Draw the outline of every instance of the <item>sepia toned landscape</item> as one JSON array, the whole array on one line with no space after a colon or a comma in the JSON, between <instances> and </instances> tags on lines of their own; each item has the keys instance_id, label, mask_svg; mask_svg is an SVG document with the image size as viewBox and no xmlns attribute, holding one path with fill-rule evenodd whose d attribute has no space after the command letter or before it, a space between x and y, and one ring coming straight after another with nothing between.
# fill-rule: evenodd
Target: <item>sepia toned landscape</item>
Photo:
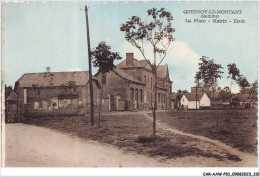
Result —
<instances>
[{"instance_id":1,"label":"sepia toned landscape","mask_svg":"<svg viewBox=\"0 0 260 177\"><path fill-rule=\"evenodd\" d=\"M2 5L3 40L2 45L2 104L4 108L2 112L2 167L9 167L258 167L258 98L257 39L257 17L252 19L252 15L257 14L257 2L242 2L235 5L236 11L232 2L225 3L217 2L219 10L213 10L215 5L209 2L203 4L204 8L210 10L187 10L187 7L199 6L200 2L193 2L187 6L183 3L170 2L158 3L129 2L107 3L83 2L75 3L43 3L6 3ZM15 33L17 18L22 32ZM246 39L239 34L247 34ZM228 24L215 24L224 21ZM17 14L11 13L17 8ZM123 13L123 8L129 8ZM215 33L217 37L209 36ZM21 48L22 40L25 44Z\"/></svg>"},{"instance_id":2,"label":"sepia toned landscape","mask_svg":"<svg viewBox=\"0 0 260 177\"><path fill-rule=\"evenodd\" d=\"M111 162L111 166L139 166L142 160L145 166L255 166L257 158L257 139L255 138L257 133L257 117L254 111L243 110L239 110L238 117L232 118L231 122L227 122L223 117L228 116L228 111L221 110L214 113L219 115L212 116L212 110L204 111L185 111L181 112L173 111L160 111L158 114L158 130L156 138L150 137L152 118L150 112L131 112L127 113L123 112L106 114L102 116L101 129L96 126L92 127L90 121L84 116L78 116L39 118L31 120L25 121L23 126L21 127L16 124L12 125L7 124L7 136L13 135L12 130L23 131L29 134L38 131L41 133L41 127L53 130L44 135L40 135L43 140L50 136L58 138L59 134L64 133L67 137L63 140L72 141L74 145L68 149L72 152L72 156L78 156L79 160L82 153L92 153L87 149L80 149L81 151L76 152L76 143L81 143L85 142L92 145L105 150L109 146L109 151L116 151L123 152L125 157L127 154L131 160L121 161L117 159ZM25 141L16 139L9 143L6 164L10 164L22 165L15 160L22 155L20 150L16 152L15 145L15 141ZM49 166L50 152L44 152L41 166ZM103 162L97 160L84 163L94 166L108 166ZM23 165L28 166L33 166L38 164L32 164L32 159L37 160L37 156L31 156ZM70 164L73 166L85 166L72 157ZM113 159L113 153L109 152L105 155L100 152L104 159L108 156ZM57 141L54 147L59 147L63 142ZM220 116L218 127L215 116ZM39 139L34 139L32 144L38 144ZM54 159L51 164L59 166ZM144 160L141 154L150 158ZM34 125L40 128L33 128L32 125ZM64 167L69 165L63 162ZM20 135L22 139L27 137L25 137ZM231 114L237 114L235 111ZM50 147L47 143L45 146ZM154 158L158 160L148 159Z\"/></svg>"}]
</instances>

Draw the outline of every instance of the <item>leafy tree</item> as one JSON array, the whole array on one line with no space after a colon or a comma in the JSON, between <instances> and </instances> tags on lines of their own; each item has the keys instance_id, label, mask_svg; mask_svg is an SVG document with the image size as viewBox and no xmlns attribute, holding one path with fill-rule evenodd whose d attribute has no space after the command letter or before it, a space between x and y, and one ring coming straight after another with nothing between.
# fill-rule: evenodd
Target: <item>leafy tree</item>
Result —
<instances>
[{"instance_id":1,"label":"leafy tree","mask_svg":"<svg viewBox=\"0 0 260 177\"><path fill-rule=\"evenodd\" d=\"M227 86L226 86L222 89L226 92L231 92L229 87Z\"/></svg>"},{"instance_id":2,"label":"leafy tree","mask_svg":"<svg viewBox=\"0 0 260 177\"><path fill-rule=\"evenodd\" d=\"M223 73L223 72L220 70L224 68L219 64L216 64L212 58L211 61L208 57L204 56L201 59L200 57L201 63L197 64L199 65L199 70L196 74L195 76L195 80L196 82L201 84L204 91L213 91L213 96L215 92L218 85L217 84L217 80L221 78Z\"/></svg>"},{"instance_id":3,"label":"leafy tree","mask_svg":"<svg viewBox=\"0 0 260 177\"><path fill-rule=\"evenodd\" d=\"M257 101L258 91L258 81L257 80L252 84L251 85L249 93L249 97L253 99L255 101Z\"/></svg>"},{"instance_id":4,"label":"leafy tree","mask_svg":"<svg viewBox=\"0 0 260 177\"><path fill-rule=\"evenodd\" d=\"M235 96L232 96L235 98L232 98L232 100L231 104L237 108L238 111L238 107L240 103L240 98Z\"/></svg>"},{"instance_id":5,"label":"leafy tree","mask_svg":"<svg viewBox=\"0 0 260 177\"><path fill-rule=\"evenodd\" d=\"M92 60L94 68L95 67L98 67L98 72L100 72L103 74L104 74L112 70L117 66L114 65L114 61L116 60L120 60L122 59L119 54L118 52L112 52L110 51L111 47L107 45L105 45L107 44L103 41L99 43L95 50L92 51L91 54L93 61Z\"/></svg>"},{"instance_id":6,"label":"leafy tree","mask_svg":"<svg viewBox=\"0 0 260 177\"><path fill-rule=\"evenodd\" d=\"M51 67L49 66L46 67L46 72L49 73L51 69Z\"/></svg>"},{"instance_id":7,"label":"leafy tree","mask_svg":"<svg viewBox=\"0 0 260 177\"><path fill-rule=\"evenodd\" d=\"M91 54L93 65L94 67L98 67L98 72L102 73L101 74L101 94L99 106L99 112L98 127L100 127L100 119L101 105L101 101L102 97L104 80L103 78L105 77L106 73L114 69L115 68L114 61L116 60L120 60L122 59L119 54L119 53L110 51L111 47L107 45L105 45L107 44L103 41L99 43L95 50L92 51Z\"/></svg>"},{"instance_id":8,"label":"leafy tree","mask_svg":"<svg viewBox=\"0 0 260 177\"><path fill-rule=\"evenodd\" d=\"M246 77L242 75L241 74L237 80L237 84L238 84L240 88L240 92L243 93L247 93L250 91L248 90L250 85L249 82L248 82Z\"/></svg>"},{"instance_id":9,"label":"leafy tree","mask_svg":"<svg viewBox=\"0 0 260 177\"><path fill-rule=\"evenodd\" d=\"M59 87L59 88L64 90L66 92L77 91L78 87L75 82L76 81L70 81L65 84L61 84Z\"/></svg>"},{"instance_id":10,"label":"leafy tree","mask_svg":"<svg viewBox=\"0 0 260 177\"><path fill-rule=\"evenodd\" d=\"M53 79L54 73L52 73L50 72L51 68L52 67L48 66L46 68L46 72L45 72L43 77L45 78L49 78L49 85L52 86L53 84Z\"/></svg>"},{"instance_id":11,"label":"leafy tree","mask_svg":"<svg viewBox=\"0 0 260 177\"><path fill-rule=\"evenodd\" d=\"M150 17L149 22L143 20L137 16L133 16L127 20L124 24L121 25L120 30L125 33L125 39L131 44L139 50L144 58L150 66L155 80L154 85L154 97L155 95L153 110L153 137L156 133L156 120L157 100L158 102L157 95L157 77L156 73L158 67L165 58L170 45L174 40L173 36L173 32L175 32L175 30L172 26L173 17L170 11L168 11L164 8L159 9L153 8L148 10L147 11L148 17ZM152 47L152 51L145 51L144 44L147 44ZM147 59L147 54L153 52L153 59ZM159 61L157 60L159 56Z\"/></svg>"},{"instance_id":12,"label":"leafy tree","mask_svg":"<svg viewBox=\"0 0 260 177\"><path fill-rule=\"evenodd\" d=\"M229 88L230 87L225 87L219 92L218 97L218 99L223 102L226 102L230 100L232 96L230 91Z\"/></svg>"},{"instance_id":13,"label":"leafy tree","mask_svg":"<svg viewBox=\"0 0 260 177\"><path fill-rule=\"evenodd\" d=\"M232 81L235 81L237 83L240 76L241 76L240 74L240 70L237 68L235 63L231 63L233 64L229 64L227 65L228 69L228 74L229 76L227 77L231 79L230 87L230 91L232 95L231 89L232 87ZM229 117L229 122L231 119L231 111L232 103L231 105L232 101L232 97L230 98L230 102ZM236 103L239 100L235 100Z\"/></svg>"},{"instance_id":14,"label":"leafy tree","mask_svg":"<svg viewBox=\"0 0 260 177\"><path fill-rule=\"evenodd\" d=\"M176 96L178 107L179 109L181 105L182 104L180 104L182 96L187 93L189 92L185 89L186 90L183 90L179 89L177 92L177 96Z\"/></svg>"},{"instance_id":15,"label":"leafy tree","mask_svg":"<svg viewBox=\"0 0 260 177\"><path fill-rule=\"evenodd\" d=\"M237 82L237 81L240 76L240 70L237 68L235 63L231 63L233 64L229 64L227 65L228 69L228 74L229 76L227 77L231 79L230 91L231 91L232 85L232 80L236 82Z\"/></svg>"}]
</instances>

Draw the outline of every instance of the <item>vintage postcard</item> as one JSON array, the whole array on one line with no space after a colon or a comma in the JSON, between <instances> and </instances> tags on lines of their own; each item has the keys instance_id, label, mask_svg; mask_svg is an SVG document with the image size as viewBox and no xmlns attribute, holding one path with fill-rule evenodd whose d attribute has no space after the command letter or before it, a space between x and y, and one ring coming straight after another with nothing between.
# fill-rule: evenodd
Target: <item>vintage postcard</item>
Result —
<instances>
[{"instance_id":1,"label":"vintage postcard","mask_svg":"<svg viewBox=\"0 0 260 177\"><path fill-rule=\"evenodd\" d=\"M252 1L183 2L137 1L124 1L98 2L91 1L87 2L1 2L1 29L2 121L2 167L169 167L173 168L178 167L258 167L258 21L258 1ZM260 175L257 171L230 172L229 176ZM205 171L204 176L212 176L213 172Z\"/></svg>"}]
</instances>

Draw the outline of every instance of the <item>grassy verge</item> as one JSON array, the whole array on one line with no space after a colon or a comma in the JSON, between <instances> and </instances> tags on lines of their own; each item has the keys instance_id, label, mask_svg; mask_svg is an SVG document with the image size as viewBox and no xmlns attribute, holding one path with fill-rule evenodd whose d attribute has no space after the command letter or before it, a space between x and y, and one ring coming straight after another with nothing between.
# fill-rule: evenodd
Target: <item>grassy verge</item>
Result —
<instances>
[{"instance_id":1,"label":"grassy verge","mask_svg":"<svg viewBox=\"0 0 260 177\"><path fill-rule=\"evenodd\" d=\"M158 115L158 119L161 121L166 123L170 126L179 130L191 133L208 137L212 139L219 140L223 142L241 150L241 151L248 152L253 154L257 154L257 143L258 145L257 136L257 110L251 109L249 110L232 110L231 115L231 120L229 123L229 110L222 110L212 111L214 110L197 111L189 110L191 111L159 112Z\"/></svg>"},{"instance_id":2,"label":"grassy verge","mask_svg":"<svg viewBox=\"0 0 260 177\"><path fill-rule=\"evenodd\" d=\"M136 115L110 115L102 116L101 127L99 130L96 125L94 126L90 126L90 121L88 117L65 117L41 118L28 120L24 123L38 126L42 126L77 136L84 139L98 141L98 142L110 144L118 148L123 149L126 151L132 151L136 153L143 154L153 157L159 157L162 159L171 159L188 156L200 156L214 158L218 160L229 159L236 161L241 159L235 158L231 158L229 154L220 155L209 151L204 151L194 146L199 141L189 137L168 133L170 132L160 132L160 135L155 138L150 137L152 130L152 123L144 118L143 115ZM189 143L193 141L193 146Z\"/></svg>"}]
</instances>

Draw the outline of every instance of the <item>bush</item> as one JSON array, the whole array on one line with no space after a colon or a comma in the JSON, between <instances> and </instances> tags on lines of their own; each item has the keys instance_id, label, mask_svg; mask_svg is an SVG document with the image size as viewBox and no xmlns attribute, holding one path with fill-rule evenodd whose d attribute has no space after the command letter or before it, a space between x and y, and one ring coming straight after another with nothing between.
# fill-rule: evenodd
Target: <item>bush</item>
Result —
<instances>
[{"instance_id":1,"label":"bush","mask_svg":"<svg viewBox=\"0 0 260 177\"><path fill-rule=\"evenodd\" d=\"M161 142L169 140L169 138L157 136L156 137L150 136L139 136L136 141L138 143L146 143L157 142Z\"/></svg>"},{"instance_id":2,"label":"bush","mask_svg":"<svg viewBox=\"0 0 260 177\"><path fill-rule=\"evenodd\" d=\"M141 143L150 143L154 141L155 141L156 138L154 137L149 136L151 137L141 136L140 136L138 137L136 142Z\"/></svg>"}]
</instances>

